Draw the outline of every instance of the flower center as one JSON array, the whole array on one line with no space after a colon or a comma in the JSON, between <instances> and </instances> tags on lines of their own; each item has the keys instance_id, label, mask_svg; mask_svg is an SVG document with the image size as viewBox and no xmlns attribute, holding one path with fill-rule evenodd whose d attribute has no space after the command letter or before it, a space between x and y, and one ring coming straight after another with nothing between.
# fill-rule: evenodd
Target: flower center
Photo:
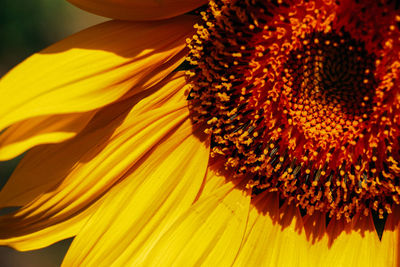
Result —
<instances>
[{"instance_id":1,"label":"flower center","mask_svg":"<svg viewBox=\"0 0 400 267\"><path fill-rule=\"evenodd\" d=\"M327 146L336 139L342 137L347 131L351 131L356 136L359 129L358 125L366 121L373 108L372 100L375 93L376 82L373 74L374 70L375 55L367 53L363 44L351 38L349 34L341 32L337 34L333 32L328 34L318 32L308 36L300 41L302 45L301 49L295 50L290 53L284 67L281 77L283 85L280 103L287 118L289 125L297 127L303 132L306 137Z\"/></svg>"},{"instance_id":2,"label":"flower center","mask_svg":"<svg viewBox=\"0 0 400 267\"><path fill-rule=\"evenodd\" d=\"M400 74L400 18L390 4L378 1L333 1L327 0L303 1L219 0L210 2L208 10L202 13L203 23L196 25L197 32L187 44L191 50L188 59L193 68L187 72L192 87L188 99L194 122L202 122L207 125L206 132L212 136L211 156L224 160L226 168L233 171L238 175L246 175L255 195L265 191L278 191L281 198L293 201L311 215L316 209L339 219L343 216L348 220L357 213L368 214L372 208L381 216L391 212L392 203L400 204L400 91L397 80Z\"/></svg>"}]
</instances>

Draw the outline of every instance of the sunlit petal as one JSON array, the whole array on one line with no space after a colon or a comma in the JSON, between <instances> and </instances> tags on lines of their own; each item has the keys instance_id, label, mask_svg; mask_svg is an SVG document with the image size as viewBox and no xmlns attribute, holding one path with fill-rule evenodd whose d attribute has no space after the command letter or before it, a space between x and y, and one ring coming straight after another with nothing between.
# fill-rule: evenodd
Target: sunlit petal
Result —
<instances>
[{"instance_id":1,"label":"sunlit petal","mask_svg":"<svg viewBox=\"0 0 400 267\"><path fill-rule=\"evenodd\" d=\"M98 210L75 240L64 262L65 266L74 265L80 265L103 264L107 265L116 264L122 266L127 265L132 258L132 254L142 253L152 247L152 243L156 242L161 234L192 204L203 181L207 166L208 145L197 138L193 136L193 130L190 122L186 122L173 133L161 144L151 151L148 156L134 166L122 183L114 187L108 195L105 202ZM175 179L178 174L181 179Z\"/></svg>"},{"instance_id":2,"label":"sunlit petal","mask_svg":"<svg viewBox=\"0 0 400 267\"><path fill-rule=\"evenodd\" d=\"M151 94L141 100L137 97L137 103L133 108L129 108L135 103L135 99L128 99L122 103L101 112L90 122L88 128L78 136L70 141L59 145L51 145L32 151L22 162L1 192L0 197L2 206L13 206L30 202L14 214L2 219L0 236L2 240L0 244L6 244L21 249L33 247L27 243L22 244L13 242L18 236L22 236L39 231L47 227L58 224L72 216L76 216L87 209L111 187L121 179L126 172L159 142L172 131L188 118L188 112L185 106L184 88L185 78L177 76L168 80L153 89ZM32 178L29 183L23 182L27 174Z\"/></svg>"},{"instance_id":3,"label":"sunlit petal","mask_svg":"<svg viewBox=\"0 0 400 267\"><path fill-rule=\"evenodd\" d=\"M39 116L54 114L64 114L89 111L109 104L126 94L132 89L131 94L137 93L159 82L183 60L183 55L179 55L185 45L185 39L192 31L193 18L186 16L160 22L139 23L112 21L95 26L70 37L32 56L15 68L0 81L0 93L2 97L0 101L0 130L16 122Z\"/></svg>"}]
</instances>

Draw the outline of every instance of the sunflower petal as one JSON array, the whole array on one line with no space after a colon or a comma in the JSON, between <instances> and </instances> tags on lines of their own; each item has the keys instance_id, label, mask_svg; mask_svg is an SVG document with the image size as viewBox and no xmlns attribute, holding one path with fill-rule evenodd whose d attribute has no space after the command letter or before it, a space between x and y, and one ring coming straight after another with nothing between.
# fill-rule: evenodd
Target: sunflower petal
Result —
<instances>
[{"instance_id":1,"label":"sunflower petal","mask_svg":"<svg viewBox=\"0 0 400 267\"><path fill-rule=\"evenodd\" d=\"M136 250L143 249L145 242L149 239L157 239L159 235L159 228L163 229L169 225L191 205L203 181L207 167L209 148L193 132L191 123L189 120L169 136L161 143L142 161L137 163L124 181L113 188L104 203L93 216L85 227L77 236L64 262L65 266L78 265L91 265L100 263L106 265L128 266L126 262Z\"/></svg>"},{"instance_id":2,"label":"sunflower petal","mask_svg":"<svg viewBox=\"0 0 400 267\"><path fill-rule=\"evenodd\" d=\"M27 204L41 194L48 191L53 192L55 186L68 176L71 171L77 167L76 164L97 147L107 140L126 114L120 108L123 104L119 103L118 107L113 105L99 113L88 125L87 129L75 138L64 143L40 146L27 152L0 193L0 207L15 206L22 206ZM101 123L98 121L101 117Z\"/></svg>"},{"instance_id":3,"label":"sunflower petal","mask_svg":"<svg viewBox=\"0 0 400 267\"><path fill-rule=\"evenodd\" d=\"M234 266L267 266L265 261L271 259L271 254L273 251L273 238L278 228L276 225L278 217L278 211L279 211L276 193L271 193L265 197L261 195L252 203L245 235L244 236L244 240L234 264Z\"/></svg>"},{"instance_id":4,"label":"sunflower petal","mask_svg":"<svg viewBox=\"0 0 400 267\"><path fill-rule=\"evenodd\" d=\"M86 176L72 175L71 172L79 173L79 170L90 168L90 164L85 159L96 155L94 151L100 151L104 147L106 142L118 128L120 132L127 127L132 127L128 122L133 121L133 123L147 113L156 110L161 111L163 107L174 105L184 107L186 103L184 93L186 81L182 74L178 73L159 84L150 90L143 92L125 100L114 104L107 107L98 112L82 133L75 138L65 143L54 145L50 145L34 148L26 154L10 178L5 186L0 192L0 207L15 206L20 206L25 205L36 197L48 190L53 193L52 188L65 178L72 179L82 179L86 180ZM25 179L29 177L32 179Z\"/></svg>"},{"instance_id":5,"label":"sunflower petal","mask_svg":"<svg viewBox=\"0 0 400 267\"><path fill-rule=\"evenodd\" d=\"M184 94L185 77L175 77L156 87L154 92L136 104L129 113L115 110L119 108L123 110L130 107L132 99L116 104L96 115L85 130L77 137L63 144L45 146L36 150L32 154L28 154L0 194L1 206L14 205L19 202L24 204L29 200L34 200L12 215L12 219L4 217L0 224L0 244L14 246L20 249L25 248L12 243L13 238L32 232L40 231L46 227L57 224L78 214L90 206L112 186L121 179L127 171L172 130L189 117ZM30 177L28 185L22 185L22 189L18 189L19 181L23 182L25 177ZM105 124L103 120L110 122Z\"/></svg>"},{"instance_id":6,"label":"sunflower petal","mask_svg":"<svg viewBox=\"0 0 400 267\"><path fill-rule=\"evenodd\" d=\"M208 167L205 179L203 184L196 198L196 201L207 197L219 188L223 186L228 181L226 177L231 177L231 173L224 171L220 170L224 170L223 161L218 161L213 163L210 162L210 166Z\"/></svg>"},{"instance_id":7,"label":"sunflower petal","mask_svg":"<svg viewBox=\"0 0 400 267\"><path fill-rule=\"evenodd\" d=\"M145 266L198 266L202 265L207 266L230 266L233 262L241 243L246 225L250 202L250 197L249 192L241 187L231 183L227 183L213 194L195 203L186 213L181 216L146 255L140 255L132 258L130 264L141 264Z\"/></svg>"},{"instance_id":8,"label":"sunflower petal","mask_svg":"<svg viewBox=\"0 0 400 267\"><path fill-rule=\"evenodd\" d=\"M161 80L181 63L184 57L182 50L185 46L185 38L192 32L193 18L189 16L184 16L173 19L157 22L139 23L115 21L106 22L83 31L68 38L32 56L15 68L0 81L0 130L16 122L37 116L83 112L99 108L113 102L132 89L130 94L137 93L148 88Z\"/></svg>"},{"instance_id":9,"label":"sunflower petal","mask_svg":"<svg viewBox=\"0 0 400 267\"><path fill-rule=\"evenodd\" d=\"M22 121L15 124L6 129L4 133L0 135L0 161L12 159L30 148L40 144L58 143L69 139L73 137L83 129L94 115L94 110L89 112L71 114L67 114L44 116L40 116Z\"/></svg>"},{"instance_id":10,"label":"sunflower petal","mask_svg":"<svg viewBox=\"0 0 400 267\"><path fill-rule=\"evenodd\" d=\"M41 226L37 225L34 232L31 227L26 227L25 231L20 231L18 236L8 238L5 242L1 239L0 244L12 244L12 247L16 248L20 250L32 250L40 248L45 247L56 242L75 236L82 228L86 223L92 213L96 210L101 201L100 201L91 206L84 211L72 217L58 223L49 224L44 221ZM3 220L0 224L1 228L8 223ZM13 224L14 220L10 223Z\"/></svg>"},{"instance_id":11,"label":"sunflower petal","mask_svg":"<svg viewBox=\"0 0 400 267\"><path fill-rule=\"evenodd\" d=\"M300 214L297 208L286 203L279 209L279 198L277 193L267 193L258 196L253 202L253 207L250 213L248 225L243 244L237 257L234 266L316 266L320 265L313 265L314 261L310 257L308 250L309 244L305 234L304 228Z\"/></svg>"},{"instance_id":12,"label":"sunflower petal","mask_svg":"<svg viewBox=\"0 0 400 267\"><path fill-rule=\"evenodd\" d=\"M169 18L186 13L199 7L207 3L207 0L145 0L147 1L139 0L122 0L118 1L106 0L67 0L71 3L89 12L103 16L116 19L129 20L155 20Z\"/></svg>"},{"instance_id":13,"label":"sunflower petal","mask_svg":"<svg viewBox=\"0 0 400 267\"><path fill-rule=\"evenodd\" d=\"M394 205L392 214L389 214L386 221L384 233L382 237L380 248L380 252L382 253L388 252L386 258L382 261L385 266L400 266L400 206Z\"/></svg>"},{"instance_id":14,"label":"sunflower petal","mask_svg":"<svg viewBox=\"0 0 400 267\"><path fill-rule=\"evenodd\" d=\"M354 218L352 223L347 223L343 220L331 220L327 229L325 225L325 214L316 212L312 215L306 215L303 219L300 215L299 211L295 206L286 203L278 210L278 194L269 194L254 202L250 213L248 226L243 244L234 265L239 266L356 266L397 266L398 258L398 241L399 218L393 215L389 216L384 234L384 238L380 242L374 227L371 217L358 216Z\"/></svg>"},{"instance_id":15,"label":"sunflower petal","mask_svg":"<svg viewBox=\"0 0 400 267\"><path fill-rule=\"evenodd\" d=\"M390 229L388 224L383 234L382 242L379 238L374 226L372 216L366 216L360 215L353 218L353 223L346 223L343 221L338 221L332 220L329 225L327 231L329 236L327 253L322 253L320 262L321 266L364 266L368 267L379 266L395 266L399 256L398 252L398 229L399 225L397 220L395 228Z\"/></svg>"}]
</instances>

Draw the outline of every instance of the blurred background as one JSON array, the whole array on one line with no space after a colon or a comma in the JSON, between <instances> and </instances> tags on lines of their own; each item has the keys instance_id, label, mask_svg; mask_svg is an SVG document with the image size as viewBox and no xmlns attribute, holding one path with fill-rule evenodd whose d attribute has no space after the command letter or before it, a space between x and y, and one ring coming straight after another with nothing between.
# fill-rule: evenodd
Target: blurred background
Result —
<instances>
[{"instance_id":1,"label":"blurred background","mask_svg":"<svg viewBox=\"0 0 400 267\"><path fill-rule=\"evenodd\" d=\"M0 77L17 64L32 54L64 38L73 33L106 20L105 18L93 15L83 11L71 5L65 0L1 0L0 9ZM0 247L0 267L51 267L60 266L64 255L70 244L71 240L64 240L47 248L28 252L19 252L7 247ZM8 162L0 162L0 188L4 185L20 159L16 159ZM0 213L8 212L3 210Z\"/></svg>"}]
</instances>

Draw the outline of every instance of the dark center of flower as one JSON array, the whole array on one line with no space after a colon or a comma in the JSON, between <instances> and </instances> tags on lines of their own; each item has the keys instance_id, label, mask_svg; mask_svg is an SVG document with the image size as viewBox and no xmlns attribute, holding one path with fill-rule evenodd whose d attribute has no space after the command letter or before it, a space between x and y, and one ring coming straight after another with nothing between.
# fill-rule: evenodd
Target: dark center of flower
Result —
<instances>
[{"instance_id":1,"label":"dark center of flower","mask_svg":"<svg viewBox=\"0 0 400 267\"><path fill-rule=\"evenodd\" d=\"M206 132L212 136L211 155L224 161L226 167L238 175L248 177L248 186L253 188L254 195L264 191L278 191L281 198L293 201L311 215L316 209L339 219L343 216L349 219L357 213L368 214L372 208L381 216L391 212L392 203L400 204L400 93L398 83L400 60L399 16L391 5L383 1L333 1L325 0L305 1L219 0L210 2L208 10L202 13L204 23L196 26L197 32L187 44L191 50L188 60L193 67L188 73L192 88L188 97L193 121L207 124Z\"/></svg>"},{"instance_id":2,"label":"dark center of flower","mask_svg":"<svg viewBox=\"0 0 400 267\"><path fill-rule=\"evenodd\" d=\"M299 127L306 137L313 139L317 142L324 140L326 145L341 137L346 131L352 131L356 136L358 129L358 125L368 119L368 115L372 112L376 83L373 73L375 69L374 65L375 55L370 54L366 51L363 43L358 42L350 37L348 33L341 32L337 34L333 32L328 34L320 33L314 33L301 40L302 49L291 51L285 64L281 77L283 81L282 93L280 104L283 108L283 113L287 114L288 125Z\"/></svg>"}]
</instances>

